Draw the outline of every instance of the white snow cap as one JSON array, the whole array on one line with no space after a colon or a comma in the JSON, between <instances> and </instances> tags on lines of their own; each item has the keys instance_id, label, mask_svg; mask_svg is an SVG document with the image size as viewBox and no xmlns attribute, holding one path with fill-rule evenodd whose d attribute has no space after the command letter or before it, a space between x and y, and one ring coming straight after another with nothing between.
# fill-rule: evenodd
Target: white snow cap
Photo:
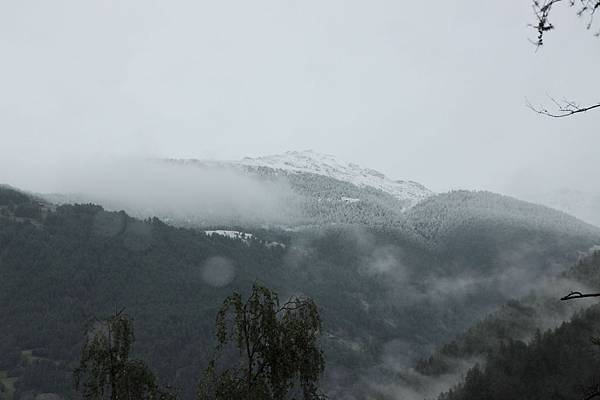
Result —
<instances>
[{"instance_id":1,"label":"white snow cap","mask_svg":"<svg viewBox=\"0 0 600 400\"><path fill-rule=\"evenodd\" d=\"M394 180L387 177L382 173L372 169L362 168L356 164L340 161L331 155L318 153L312 150L290 151L281 154L252 158L246 157L238 162L242 165L252 167L265 167L297 173L312 173L351 183L359 187L372 187L392 195L401 200L416 203L434 194L433 192L417 182L410 181Z\"/></svg>"}]
</instances>

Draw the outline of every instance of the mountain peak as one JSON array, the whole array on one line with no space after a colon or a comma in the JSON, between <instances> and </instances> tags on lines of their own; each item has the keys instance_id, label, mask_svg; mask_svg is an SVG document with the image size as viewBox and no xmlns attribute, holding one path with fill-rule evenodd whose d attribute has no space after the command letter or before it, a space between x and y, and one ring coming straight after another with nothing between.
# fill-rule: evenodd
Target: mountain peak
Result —
<instances>
[{"instance_id":1,"label":"mountain peak","mask_svg":"<svg viewBox=\"0 0 600 400\"><path fill-rule=\"evenodd\" d=\"M375 170L361 167L357 164L341 161L332 155L320 153L313 150L305 150L301 151L288 151L284 153L253 158L245 157L237 163L247 167L266 167L291 173L310 173L329 177L354 184L359 187L372 187L388 193L401 200L414 204L432 195L431 191L422 185L413 181L395 180L390 179L384 174Z\"/></svg>"}]
</instances>

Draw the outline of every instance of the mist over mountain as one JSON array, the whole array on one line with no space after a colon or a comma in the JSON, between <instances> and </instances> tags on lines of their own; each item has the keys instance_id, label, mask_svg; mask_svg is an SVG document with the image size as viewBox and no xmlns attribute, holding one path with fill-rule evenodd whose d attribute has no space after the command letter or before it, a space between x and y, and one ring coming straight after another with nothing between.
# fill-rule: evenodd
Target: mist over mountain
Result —
<instances>
[{"instance_id":1,"label":"mist over mountain","mask_svg":"<svg viewBox=\"0 0 600 400\"><path fill-rule=\"evenodd\" d=\"M529 192L525 191L521 193L524 199L563 211L594 225L600 226L600 194L590 191L564 188L554 190Z\"/></svg>"},{"instance_id":2,"label":"mist over mountain","mask_svg":"<svg viewBox=\"0 0 600 400\"><path fill-rule=\"evenodd\" d=\"M288 229L334 224L355 224L373 226L411 226L422 236L433 235L424 228L425 224L442 224L440 212L432 209L436 203L451 213L454 221L464 217L458 213L465 211L517 223L524 222L550 225L561 224L571 225L570 217L537 207L485 192L471 192L466 203L458 199L464 191L457 191L437 196L421 184L407 180L394 180L377 171L339 160L332 156L309 151L291 151L276 155L230 161L183 159L101 159L85 168L75 167L60 171L61 179L51 183L24 179L29 190L41 193L51 201L61 203L96 202L111 210L124 210L132 215L144 218L157 216L171 223L184 226L209 227L217 226L276 227ZM437 215L423 217L426 222L415 220L426 211ZM556 203L558 209L565 210L564 204ZM417 204L421 207L419 211L412 212ZM451 202L445 206L440 205L447 201ZM447 229L438 226L431 229Z\"/></svg>"},{"instance_id":3,"label":"mist over mountain","mask_svg":"<svg viewBox=\"0 0 600 400\"><path fill-rule=\"evenodd\" d=\"M464 388L466 379L471 384L469 376L483 368L490 362L495 363L499 357L506 357L506 346L525 346L540 339L541 333L552 337L556 328L571 324L578 325L583 315L587 315L585 324L596 330L598 322L592 316L598 311L586 310L597 303L592 298L578 302L559 301L559 298L574 290L596 293L600 285L600 252L592 248L588 254L583 254L574 266L557 274L549 274L540 277L538 282L530 287L530 292L524 296L508 301L460 334L447 340L428 356L420 360L409 368L397 365L391 371L379 369L374 374L383 374L384 379L373 377L364 384L370 384L386 398L397 399L447 398L448 392ZM540 367L577 375L576 379L570 378L571 382L578 381L588 372L578 372L577 366L567 361L568 356L560 360L546 358L540 362ZM588 331L578 332L573 330L559 346L570 346L584 338ZM538 375L538 378L520 383L520 389L539 390L537 379L545 379L544 375ZM546 390L554 391L566 384L553 381ZM579 342L582 348L590 349L591 342ZM510 362L520 362L520 356L512 354ZM493 384L500 385L504 383L495 375ZM594 356L592 351L587 351L586 356ZM450 393L452 399L458 393Z\"/></svg>"},{"instance_id":4,"label":"mist over mountain","mask_svg":"<svg viewBox=\"0 0 600 400\"><path fill-rule=\"evenodd\" d=\"M76 357L80 344L80 327L90 315L106 313L117 303L128 308L138 317L139 350L164 380L182 388L193 388L203 361L201 348L212 347L211 322L219 303L231 290L247 291L249 283L258 281L277 289L283 297L300 292L313 298L321 307L324 323L323 343L328 362L325 387L334 398L361 398L372 393L382 393L399 381L397 369L407 368L505 302L547 285L545 278L562 272L590 247L600 242L600 230L558 211L487 192L455 192L431 196L407 209L392 194L311 173L279 172L260 168L255 179L267 188L283 176L289 178L287 187L303 207L322 204L323 223L296 225L302 229L281 228L246 224L231 226L222 220L218 229L171 227L156 219L141 221L120 212L107 212L97 205L49 205L12 189L3 188L0 251L2 274L0 310L11 326L5 347L11 358L4 362L10 371L19 360L18 354L34 349L59 366L58 374L68 377L68 366ZM375 220L357 218L358 209L339 208L339 204L364 204L370 207L359 211L373 213L375 203L395 218ZM22 390L46 390L70 397L67 377L63 384L43 388L24 379ZM361 201L336 203L316 200L343 195L354 195ZM175 164L196 177L197 164L183 165ZM162 328L166 323L175 329L166 336ZM184 398L193 398L194 392L183 392ZM17 374L36 374L26 368ZM53 320L62 320L60 326L49 324ZM184 350L195 357L181 355ZM153 188L153 181L143 187Z\"/></svg>"},{"instance_id":5,"label":"mist over mountain","mask_svg":"<svg viewBox=\"0 0 600 400\"><path fill-rule=\"evenodd\" d=\"M238 163L251 170L261 170L268 169L289 174L299 174L303 173L321 175L341 181L351 183L360 188L368 187L378 189L395 197L409 208L434 193L417 182L411 181L392 180L380 172L371 169L363 168L356 164L342 162L331 155L321 154L311 150L301 152L295 151L289 151L283 154L251 158L246 157Z\"/></svg>"},{"instance_id":6,"label":"mist over mountain","mask_svg":"<svg viewBox=\"0 0 600 400\"><path fill-rule=\"evenodd\" d=\"M378 172L340 161L331 156L309 151L303 151L253 159L247 158L237 161L169 160L147 159L100 159L84 168L76 167L56 172L62 177L55 185L24 178L29 190L43 192L50 201L62 203L87 202L99 203L112 210L124 210L141 218L157 216L172 223L185 226L235 226L295 228L341 223L383 226L397 224L402 213L433 193L416 182L393 180Z\"/></svg>"},{"instance_id":7,"label":"mist over mountain","mask_svg":"<svg viewBox=\"0 0 600 400\"><path fill-rule=\"evenodd\" d=\"M430 377L439 377L451 370L456 371L456 361L468 359L469 355L480 354L480 358L473 358L468 369L463 368L460 377L445 388L438 398L442 400L453 399L477 399L481 398L502 399L509 397L528 398L568 398L595 397L595 387L589 384L597 379L596 372L599 360L597 350L597 335L600 328L597 302L589 299L580 303L556 302L555 291L547 290L517 302L512 302L471 329L463 336L445 346L432 357L418 365L418 370ZM593 251L588 256L580 260L574 267L562 274L561 279L567 279L567 285L556 285L568 293L565 289L576 285L585 290L597 291L600 280L600 252Z\"/></svg>"},{"instance_id":8,"label":"mist over mountain","mask_svg":"<svg viewBox=\"0 0 600 400\"><path fill-rule=\"evenodd\" d=\"M600 397L600 195L598 73L599 0L453 1L334 0L330 1L110 1L34 0L0 2L0 400L590 400Z\"/></svg>"}]
</instances>

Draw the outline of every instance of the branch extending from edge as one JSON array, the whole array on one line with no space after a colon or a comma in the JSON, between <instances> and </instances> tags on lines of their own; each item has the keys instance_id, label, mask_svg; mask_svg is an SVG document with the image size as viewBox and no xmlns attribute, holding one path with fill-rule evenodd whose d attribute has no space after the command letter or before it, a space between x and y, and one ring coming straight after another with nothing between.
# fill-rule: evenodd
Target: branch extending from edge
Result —
<instances>
[{"instance_id":1,"label":"branch extending from edge","mask_svg":"<svg viewBox=\"0 0 600 400\"><path fill-rule=\"evenodd\" d=\"M538 23L529 25L538 32L537 41L530 41L537 46L537 49L543 45L543 37L546 32L554 29L554 25L549 21L549 16L551 11L554 4L562 2L564 0L533 0L533 10Z\"/></svg>"},{"instance_id":2,"label":"branch extending from edge","mask_svg":"<svg viewBox=\"0 0 600 400\"><path fill-rule=\"evenodd\" d=\"M549 98L556 107L556 111L550 111L546 108L533 106L528 100L527 103L527 107L536 113L555 118L561 118L571 116L579 113L583 113L596 108L600 108L600 102L598 103L583 107L579 106L574 101L563 100L560 102L551 97Z\"/></svg>"},{"instance_id":3,"label":"branch extending from edge","mask_svg":"<svg viewBox=\"0 0 600 400\"><path fill-rule=\"evenodd\" d=\"M555 29L555 27L550 21L550 16L553 6L558 3L568 3L569 6L577 8L576 16L581 17L587 15L589 19L586 25L587 29L591 29L594 23L594 18L596 13L600 8L600 0L567 0L533 0L532 8L537 21L538 22L528 25L537 31L537 37L536 41L530 40L538 49L545 43L543 41L545 33ZM594 36L600 36L600 31L597 31Z\"/></svg>"},{"instance_id":4,"label":"branch extending from edge","mask_svg":"<svg viewBox=\"0 0 600 400\"><path fill-rule=\"evenodd\" d=\"M582 400L590 400L596 397L600 396L600 385L598 385Z\"/></svg>"},{"instance_id":5,"label":"branch extending from edge","mask_svg":"<svg viewBox=\"0 0 600 400\"><path fill-rule=\"evenodd\" d=\"M583 298L592 297L600 297L600 293L590 293L584 294L580 292L575 292L571 291L568 295L561 298L560 300L563 301L567 300Z\"/></svg>"}]
</instances>

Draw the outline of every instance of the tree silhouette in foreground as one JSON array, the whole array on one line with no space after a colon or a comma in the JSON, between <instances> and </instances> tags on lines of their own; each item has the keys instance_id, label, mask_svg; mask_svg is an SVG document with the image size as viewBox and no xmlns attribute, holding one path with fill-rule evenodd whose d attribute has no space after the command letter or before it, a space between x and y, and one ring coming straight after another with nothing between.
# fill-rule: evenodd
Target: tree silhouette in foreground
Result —
<instances>
[{"instance_id":1,"label":"tree silhouette in foreground","mask_svg":"<svg viewBox=\"0 0 600 400\"><path fill-rule=\"evenodd\" d=\"M126 314L121 310L108 319L102 320L95 319L86 331L86 339L82 349L80 365L74 372L75 383L77 390L81 390L83 398L95 400L109 399L114 400L175 400L176 396L159 388L155 376L142 361L128 359L134 339L133 323Z\"/></svg>"},{"instance_id":2,"label":"tree silhouette in foreground","mask_svg":"<svg viewBox=\"0 0 600 400\"><path fill-rule=\"evenodd\" d=\"M554 7L561 4L566 4L572 8L576 8L576 13L578 17L587 17L587 29L591 29L593 26L595 14L598 9L600 9L600 0L533 0L532 6L537 22L531 26L537 31L537 39L534 43L538 46L542 46L544 43L544 36L547 32L555 29L555 26L550 22L550 17L553 13ZM595 33L597 36L600 35L600 31Z\"/></svg>"},{"instance_id":3,"label":"tree silhouette in foreground","mask_svg":"<svg viewBox=\"0 0 600 400\"><path fill-rule=\"evenodd\" d=\"M318 339L321 333L321 322L316 304L311 299L293 297L281 306L276 293L260 285L254 285L251 294L245 302L239 293L235 293L226 299L216 318L217 351L215 356L210 362L199 385L199 400L206 400L279 400L291 398L309 400L324 398L319 388L320 377L324 370L324 358L318 344ZM224 362L225 366L218 366L219 357L233 357L234 361Z\"/></svg>"},{"instance_id":4,"label":"tree silhouette in foreground","mask_svg":"<svg viewBox=\"0 0 600 400\"><path fill-rule=\"evenodd\" d=\"M534 0L532 5L536 21L532 26L537 31L537 37L534 43L539 49L544 43L544 39L546 33L555 29L550 17L554 15L553 11L557 6L565 4L576 10L577 17L586 18L587 29L591 29L594 25L594 18L596 13L600 8L600 0ZM534 106L529 103L527 105L530 109L540 114L556 118L568 117L595 109L600 108L600 102L593 103L586 105L581 105L574 101L565 99L559 100L551 97L550 99L553 105L553 111L543 106ZM599 37L600 33L599 30L594 34Z\"/></svg>"}]
</instances>

